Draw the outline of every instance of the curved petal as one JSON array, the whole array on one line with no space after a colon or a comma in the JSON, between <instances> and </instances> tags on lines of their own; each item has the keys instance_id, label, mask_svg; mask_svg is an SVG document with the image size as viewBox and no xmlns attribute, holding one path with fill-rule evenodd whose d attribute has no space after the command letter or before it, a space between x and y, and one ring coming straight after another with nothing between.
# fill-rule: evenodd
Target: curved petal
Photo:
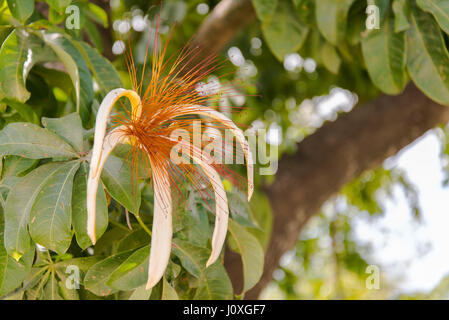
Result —
<instances>
[{"instance_id":1,"label":"curved petal","mask_svg":"<svg viewBox=\"0 0 449 320\"><path fill-rule=\"evenodd\" d=\"M100 156L97 163L93 161L90 162L90 167L87 186L87 233L93 244L95 244L96 240L96 235L95 231L96 227L96 199L97 191L102 169L108 157L117 144L120 143L127 142L127 138L122 134L122 128L118 127L111 131L105 138L102 147ZM93 168L97 168L97 171L93 170ZM92 154L93 159L94 154Z\"/></svg>"},{"instance_id":2,"label":"curved petal","mask_svg":"<svg viewBox=\"0 0 449 320\"><path fill-rule=\"evenodd\" d=\"M102 153L103 142L104 142L109 116L113 106L121 97L126 96L130 100L133 111L133 116L138 117L141 115L141 101L139 95L134 91L120 88L110 91L104 98L97 112L95 128L94 141L91 163L90 167L91 171L94 175L98 175L100 160Z\"/></svg>"},{"instance_id":3,"label":"curved petal","mask_svg":"<svg viewBox=\"0 0 449 320\"><path fill-rule=\"evenodd\" d=\"M172 205L169 175L165 168L155 167L151 162L154 191L154 210L152 231L151 244L151 249L149 259L148 278L146 286L146 289L149 289L156 285L162 277L168 264L171 250L172 232Z\"/></svg>"},{"instance_id":4,"label":"curved petal","mask_svg":"<svg viewBox=\"0 0 449 320\"><path fill-rule=\"evenodd\" d=\"M193 105L189 106L185 106L179 110L179 115L187 115L194 114L199 115L206 116L218 121L227 127L235 135L243 150L246 159L247 167L248 193L248 202L251 198L253 193L254 187L254 182L253 184L254 176L253 167L254 167L252 154L247 142L244 136L242 131L235 125L233 121L224 115L217 111L207 107L198 105Z\"/></svg>"},{"instance_id":5,"label":"curved petal","mask_svg":"<svg viewBox=\"0 0 449 320\"><path fill-rule=\"evenodd\" d=\"M229 212L227 198L225 190L219 175L212 166L193 155L192 158L200 166L207 176L212 185L214 191L216 207L215 224L212 239L212 252L206 264L207 267L215 262L219 256L225 240L227 232Z\"/></svg>"}]
</instances>

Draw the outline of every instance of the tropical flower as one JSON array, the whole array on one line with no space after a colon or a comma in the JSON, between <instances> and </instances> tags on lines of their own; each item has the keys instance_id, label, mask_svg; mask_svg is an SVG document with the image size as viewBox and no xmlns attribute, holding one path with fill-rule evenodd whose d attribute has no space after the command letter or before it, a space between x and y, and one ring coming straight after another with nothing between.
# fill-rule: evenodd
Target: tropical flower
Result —
<instances>
[{"instance_id":1,"label":"tropical flower","mask_svg":"<svg viewBox=\"0 0 449 320\"><path fill-rule=\"evenodd\" d=\"M148 274L147 289L152 287L161 279L168 264L171 250L172 230L172 188L176 189L180 182L180 177L184 177L200 190L204 180L208 180L212 187L215 199L215 225L212 238L212 251L206 267L215 262L219 256L226 237L229 211L226 193L219 172L225 173L223 166L218 165L197 146L189 142L184 145L189 151L188 155L193 163L174 163L170 156L174 147L180 143L171 133L180 128L193 134L192 121L199 116L208 120L201 124L203 129L211 128L232 131L243 150L247 165L248 202L253 192L253 173L252 156L242 131L228 118L206 104L213 94L205 94L198 91L198 87L207 76L217 68L215 56L211 55L199 64L186 70L186 66L198 55L200 49L184 47L174 61L172 57L165 59L167 44L162 48L156 39L153 45L151 76L143 91L145 79L144 75L145 63L139 82L131 52L127 52L127 59L133 90L119 89L113 90L106 95L99 108L96 119L94 140L88 181L87 200L88 219L87 224L88 235L95 245L96 239L95 229L96 219L96 197L100 176L104 165L112 150L120 143L129 144L131 148L130 157L133 172L137 172L138 159L142 159L150 175L154 191L154 209ZM120 100L122 110L111 116L112 107ZM127 97L132 108L127 108L119 98ZM108 129L109 121L113 125Z\"/></svg>"}]
</instances>

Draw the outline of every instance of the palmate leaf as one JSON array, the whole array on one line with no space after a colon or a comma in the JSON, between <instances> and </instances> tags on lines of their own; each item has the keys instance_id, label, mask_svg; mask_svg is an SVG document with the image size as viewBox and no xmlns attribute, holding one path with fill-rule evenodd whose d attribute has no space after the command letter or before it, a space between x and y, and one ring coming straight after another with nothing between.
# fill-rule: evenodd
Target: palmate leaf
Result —
<instances>
[{"instance_id":1,"label":"palmate leaf","mask_svg":"<svg viewBox=\"0 0 449 320\"><path fill-rule=\"evenodd\" d=\"M34 0L7 0L8 6L13 16L17 19L22 22L24 22L30 17L34 10Z\"/></svg>"},{"instance_id":2,"label":"palmate leaf","mask_svg":"<svg viewBox=\"0 0 449 320\"><path fill-rule=\"evenodd\" d=\"M193 299L227 300L232 299L233 295L232 285L223 265L217 262L205 269L205 266L210 254L209 250L199 247L178 239L173 239L173 252L180 260L183 267L191 274L199 279L200 283Z\"/></svg>"},{"instance_id":3,"label":"palmate leaf","mask_svg":"<svg viewBox=\"0 0 449 320\"><path fill-rule=\"evenodd\" d=\"M30 247L30 237L28 233L28 228L29 214L36 198L44 185L57 173L62 163L49 163L39 167L20 179L9 192L5 207L5 235L4 240L6 249L9 255L17 259L21 257Z\"/></svg>"},{"instance_id":4,"label":"palmate leaf","mask_svg":"<svg viewBox=\"0 0 449 320\"><path fill-rule=\"evenodd\" d=\"M147 282L148 274L148 266L150 250L150 246L148 245L135 251L116 269L114 271L110 276L106 284L116 289L123 290L130 290L135 289L141 286Z\"/></svg>"},{"instance_id":5,"label":"palmate leaf","mask_svg":"<svg viewBox=\"0 0 449 320\"><path fill-rule=\"evenodd\" d=\"M277 5L278 0L252 0L253 5L255 9L257 16L262 23L264 24L269 23Z\"/></svg>"},{"instance_id":6,"label":"palmate leaf","mask_svg":"<svg viewBox=\"0 0 449 320\"><path fill-rule=\"evenodd\" d=\"M71 0L46 0L46 1L52 9L56 10L57 11L61 11L67 7L73 1Z\"/></svg>"},{"instance_id":7,"label":"palmate leaf","mask_svg":"<svg viewBox=\"0 0 449 320\"><path fill-rule=\"evenodd\" d=\"M372 30L367 37L362 40L362 49L367 69L374 84L384 92L391 95L398 94L404 89L408 79L406 71L406 32L397 33L396 34L391 13L387 15L382 27L378 30Z\"/></svg>"},{"instance_id":8,"label":"palmate leaf","mask_svg":"<svg viewBox=\"0 0 449 320\"><path fill-rule=\"evenodd\" d=\"M129 164L114 156L110 156L106 162L101 175L101 179L107 191L111 196L113 198L128 210L133 213L137 214L139 211L141 198L140 189L133 186L132 182L131 169Z\"/></svg>"},{"instance_id":9,"label":"palmate leaf","mask_svg":"<svg viewBox=\"0 0 449 320\"><path fill-rule=\"evenodd\" d=\"M103 95L114 89L123 87L123 84L119 75L110 62L105 58L99 54L97 50L93 48L84 42L75 42L78 48L83 55L92 73L95 77Z\"/></svg>"},{"instance_id":10,"label":"palmate leaf","mask_svg":"<svg viewBox=\"0 0 449 320\"><path fill-rule=\"evenodd\" d=\"M54 51L57 56L65 66L75 88L76 104L76 109L82 118L83 122L87 121L90 115L90 107L94 96L92 78L84 58L74 44L67 38L55 33L53 34L43 34L43 39Z\"/></svg>"},{"instance_id":11,"label":"palmate leaf","mask_svg":"<svg viewBox=\"0 0 449 320\"><path fill-rule=\"evenodd\" d=\"M44 127L53 132L62 138L74 148L77 152L86 151L84 146L83 137L83 129L80 117L77 113L72 113L60 118L50 118L42 117L42 123Z\"/></svg>"},{"instance_id":12,"label":"palmate leaf","mask_svg":"<svg viewBox=\"0 0 449 320\"><path fill-rule=\"evenodd\" d=\"M106 284L110 277L113 272L118 269L123 262L134 252L132 251L126 251L120 253L114 254L92 266L88 271L84 279L84 285L86 289L99 296L107 296L114 293L118 291L118 290Z\"/></svg>"},{"instance_id":13,"label":"palmate leaf","mask_svg":"<svg viewBox=\"0 0 449 320\"><path fill-rule=\"evenodd\" d=\"M414 82L424 93L437 102L445 105L449 105L449 54L447 49L440 29L437 23L430 14L422 11L416 5L412 5L410 17L410 27L407 32L407 48L407 66L411 77Z\"/></svg>"},{"instance_id":14,"label":"palmate leaf","mask_svg":"<svg viewBox=\"0 0 449 320\"><path fill-rule=\"evenodd\" d=\"M176 291L167 281L164 276L162 286L162 293L161 300L180 300Z\"/></svg>"},{"instance_id":15,"label":"palmate leaf","mask_svg":"<svg viewBox=\"0 0 449 320\"><path fill-rule=\"evenodd\" d=\"M263 33L268 45L275 56L282 62L285 56L286 55L295 52L300 49L306 38L308 32L308 28L299 18L292 3L289 1L279 1L269 23L262 26Z\"/></svg>"},{"instance_id":16,"label":"palmate leaf","mask_svg":"<svg viewBox=\"0 0 449 320\"><path fill-rule=\"evenodd\" d=\"M1 171L1 178L2 180L8 177L15 176L19 176L23 173L28 170L37 163L37 161L33 159L24 158L19 156L6 156L3 161L4 161L2 170Z\"/></svg>"},{"instance_id":17,"label":"palmate leaf","mask_svg":"<svg viewBox=\"0 0 449 320\"><path fill-rule=\"evenodd\" d=\"M252 288L259 280L263 272L264 258L264 253L262 248L257 239L242 226L231 220L229 222L229 232L231 235L242 258L243 266L243 276L244 278L243 293Z\"/></svg>"},{"instance_id":18,"label":"palmate leaf","mask_svg":"<svg viewBox=\"0 0 449 320\"><path fill-rule=\"evenodd\" d=\"M354 0L316 0L316 12L315 10L317 24L318 28L322 34L326 39L328 41L337 47L339 45L339 41L343 39L345 35L346 31L347 21L347 16L350 8Z\"/></svg>"},{"instance_id":19,"label":"palmate leaf","mask_svg":"<svg viewBox=\"0 0 449 320\"><path fill-rule=\"evenodd\" d=\"M92 243L87 233L87 205L86 201L87 193L88 165L87 163L83 161L74 178L72 198L72 224L75 232L77 243L83 250L92 245ZM97 192L96 211L96 234L99 239L107 229L108 221L108 208L105 193L103 187L100 185Z\"/></svg>"},{"instance_id":20,"label":"palmate leaf","mask_svg":"<svg viewBox=\"0 0 449 320\"><path fill-rule=\"evenodd\" d=\"M147 290L146 287L146 285L143 285L138 288L136 288L128 299L129 300L147 300L150 298L152 291L151 289Z\"/></svg>"},{"instance_id":21,"label":"palmate leaf","mask_svg":"<svg viewBox=\"0 0 449 320\"><path fill-rule=\"evenodd\" d=\"M0 214L0 297L10 292L20 286L25 279L28 274L31 270L31 266L33 261L34 253L34 248L30 248L30 250L18 261L14 260L7 252L4 245L4 220L2 214Z\"/></svg>"},{"instance_id":22,"label":"palmate leaf","mask_svg":"<svg viewBox=\"0 0 449 320\"><path fill-rule=\"evenodd\" d=\"M58 136L50 131L39 127L30 123L22 123L18 122L7 125L4 129L0 131L0 155L15 155L33 159L56 158L77 158L78 156L71 146Z\"/></svg>"},{"instance_id":23,"label":"palmate leaf","mask_svg":"<svg viewBox=\"0 0 449 320\"><path fill-rule=\"evenodd\" d=\"M29 221L29 229L32 239L37 243L60 254L65 253L70 245L72 236L71 225L71 206L73 178L80 165L80 161L71 161L60 165L51 177L42 186L35 200L30 212Z\"/></svg>"},{"instance_id":24,"label":"palmate leaf","mask_svg":"<svg viewBox=\"0 0 449 320\"><path fill-rule=\"evenodd\" d=\"M416 2L419 7L423 10L430 13L434 16L437 21L439 25L445 32L449 34L449 2L446 0L417 0Z\"/></svg>"},{"instance_id":25,"label":"palmate leaf","mask_svg":"<svg viewBox=\"0 0 449 320\"><path fill-rule=\"evenodd\" d=\"M23 102L27 101L30 97L30 93L25 86L25 81L29 71L34 64L42 59L47 51L44 48L44 43L36 36L20 28L15 28L8 36L1 46L0 55L0 99L6 98Z\"/></svg>"},{"instance_id":26,"label":"palmate leaf","mask_svg":"<svg viewBox=\"0 0 449 320\"><path fill-rule=\"evenodd\" d=\"M406 30L410 27L409 18L410 5L409 0L394 0L392 7L394 13L395 19L394 18L395 28L395 32L401 32Z\"/></svg>"},{"instance_id":27,"label":"palmate leaf","mask_svg":"<svg viewBox=\"0 0 449 320\"><path fill-rule=\"evenodd\" d=\"M8 99L4 99L3 102L4 103L9 106L13 109L17 111L21 118L27 122L28 122L39 125L39 117L30 105L16 101Z\"/></svg>"}]
</instances>

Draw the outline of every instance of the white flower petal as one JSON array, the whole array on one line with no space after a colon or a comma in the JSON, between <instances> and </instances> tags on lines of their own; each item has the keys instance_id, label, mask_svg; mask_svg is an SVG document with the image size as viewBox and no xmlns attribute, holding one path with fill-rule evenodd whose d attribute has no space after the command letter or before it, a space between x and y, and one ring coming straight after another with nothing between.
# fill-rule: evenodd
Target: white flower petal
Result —
<instances>
[{"instance_id":1,"label":"white flower petal","mask_svg":"<svg viewBox=\"0 0 449 320\"><path fill-rule=\"evenodd\" d=\"M127 142L127 138L123 136L122 127L118 127L110 132L105 138L103 144L101 151L101 155L97 162L92 160L90 163L90 168L87 187L87 233L93 244L95 244L96 240L96 199L97 191L102 169L108 157L117 144ZM98 168L95 175L93 168Z\"/></svg>"},{"instance_id":2,"label":"white flower petal","mask_svg":"<svg viewBox=\"0 0 449 320\"><path fill-rule=\"evenodd\" d=\"M148 278L146 286L146 289L149 289L156 285L162 277L168 264L171 250L172 232L172 205L170 183L168 173L164 168L156 168L151 163L154 191L154 210L151 243L151 249L149 259Z\"/></svg>"},{"instance_id":3,"label":"white flower petal","mask_svg":"<svg viewBox=\"0 0 449 320\"><path fill-rule=\"evenodd\" d=\"M215 262L219 256L225 240L227 232L229 212L226 193L219 175L212 166L193 155L192 158L200 166L207 176L212 185L214 191L216 207L215 225L212 238L212 252L206 264L207 267Z\"/></svg>"},{"instance_id":4,"label":"white flower petal","mask_svg":"<svg viewBox=\"0 0 449 320\"><path fill-rule=\"evenodd\" d=\"M98 110L96 118L95 130L94 139L94 143L90 169L94 175L98 175L99 168L98 166L100 162L99 160L101 157L103 144L106 132L107 125L112 108L115 104L121 97L126 96L130 100L133 111L133 115L136 117L140 117L141 113L141 101L139 95L135 91L119 88L111 91L106 95L101 104ZM92 166L92 163L96 164L96 166Z\"/></svg>"},{"instance_id":5,"label":"white flower petal","mask_svg":"<svg viewBox=\"0 0 449 320\"><path fill-rule=\"evenodd\" d=\"M189 106L185 106L179 110L180 115L185 115L192 114L201 115L209 117L218 121L224 125L233 132L241 146L243 150L246 159L247 165L248 194L248 202L251 198L253 193L254 188L253 177L253 167L254 167L252 154L247 142L242 131L233 123L233 121L224 115L217 111L207 107L198 105L193 105Z\"/></svg>"}]
</instances>

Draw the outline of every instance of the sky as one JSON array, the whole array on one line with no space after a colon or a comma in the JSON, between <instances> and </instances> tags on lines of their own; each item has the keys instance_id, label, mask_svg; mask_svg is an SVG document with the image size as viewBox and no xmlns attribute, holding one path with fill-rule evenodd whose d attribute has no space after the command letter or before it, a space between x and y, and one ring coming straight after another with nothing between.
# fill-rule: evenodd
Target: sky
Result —
<instances>
[{"instance_id":1,"label":"sky","mask_svg":"<svg viewBox=\"0 0 449 320\"><path fill-rule=\"evenodd\" d=\"M422 214L420 222L413 218L404 195L399 188L394 191L395 201L387 200L385 215L374 223L369 222L361 217L357 219L355 228L356 238L363 243L369 243L374 248L372 260L378 262L382 273L391 279L395 279L401 291L410 292L420 291L424 292L433 289L449 271L449 188L443 187L442 183L444 176L439 156L441 146L435 131L430 131L411 145L407 147L396 156L386 161L386 166L395 165L404 170L418 191Z\"/></svg>"}]
</instances>

